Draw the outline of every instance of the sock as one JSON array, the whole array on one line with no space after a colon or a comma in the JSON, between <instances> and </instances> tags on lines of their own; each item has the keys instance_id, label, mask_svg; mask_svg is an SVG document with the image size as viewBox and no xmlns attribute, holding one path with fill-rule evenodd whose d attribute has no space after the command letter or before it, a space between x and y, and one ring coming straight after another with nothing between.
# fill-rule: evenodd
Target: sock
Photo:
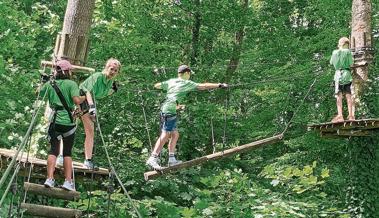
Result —
<instances>
[{"instance_id":1,"label":"sock","mask_svg":"<svg viewBox=\"0 0 379 218\"><path fill-rule=\"evenodd\" d=\"M156 158L158 158L158 154L154 153L153 154L152 152L151 157Z\"/></svg>"},{"instance_id":2,"label":"sock","mask_svg":"<svg viewBox=\"0 0 379 218\"><path fill-rule=\"evenodd\" d=\"M175 155L175 153L169 153L169 160L176 160Z\"/></svg>"}]
</instances>

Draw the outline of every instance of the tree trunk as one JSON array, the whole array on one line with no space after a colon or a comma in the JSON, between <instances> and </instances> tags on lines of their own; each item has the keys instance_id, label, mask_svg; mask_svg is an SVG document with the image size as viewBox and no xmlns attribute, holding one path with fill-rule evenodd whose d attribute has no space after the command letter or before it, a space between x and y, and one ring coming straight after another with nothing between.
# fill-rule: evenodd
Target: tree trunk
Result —
<instances>
[{"instance_id":1,"label":"tree trunk","mask_svg":"<svg viewBox=\"0 0 379 218\"><path fill-rule=\"evenodd\" d=\"M350 162L349 167L349 172L350 178L349 188L346 195L349 210L351 217L379 217L378 195L379 191L379 184L377 180L379 171L377 143L378 145L378 137L376 136L351 140L348 147L349 158ZM367 106L369 102L366 102L363 98L363 93L367 85L368 73L369 69L368 65L372 60L373 54L370 49L372 46L372 40L371 17L372 9L371 0L353 0L352 7L352 22L351 45L354 55L354 63L357 67L355 68L353 84L354 86L354 97L357 111L356 116L364 117L375 109L371 109Z\"/></svg>"},{"instance_id":2,"label":"tree trunk","mask_svg":"<svg viewBox=\"0 0 379 218\"><path fill-rule=\"evenodd\" d=\"M200 4L200 0L195 0L194 2L195 6L194 19L194 23L192 29L192 50L191 54L190 61L191 66L195 66L197 64L198 54L199 42L201 23Z\"/></svg>"},{"instance_id":3,"label":"tree trunk","mask_svg":"<svg viewBox=\"0 0 379 218\"><path fill-rule=\"evenodd\" d=\"M243 23L239 30L235 33L235 41L232 52L232 55L229 62L227 69L226 75L225 82L229 82L233 74L236 70L239 64L241 51L242 51L242 47L245 33L245 27L244 23ZM246 11L248 7L249 0L244 0L242 7L243 10L241 11Z\"/></svg>"},{"instance_id":4,"label":"tree trunk","mask_svg":"<svg viewBox=\"0 0 379 218\"><path fill-rule=\"evenodd\" d=\"M355 69L353 84L354 86L354 95L357 108L361 106L361 97L364 87L365 83L368 78L368 68L367 64L371 62L372 58L372 54L363 48L372 47L372 40L371 15L372 9L371 0L353 0L352 7L352 24L351 43L351 47L354 51L354 56L356 68ZM363 115L365 110L361 110Z\"/></svg>"},{"instance_id":5,"label":"tree trunk","mask_svg":"<svg viewBox=\"0 0 379 218\"><path fill-rule=\"evenodd\" d=\"M56 59L67 59L73 64L81 66L84 66L87 58L88 50L89 39L89 35L91 24L92 16L94 11L95 5L95 0L68 0L64 21L62 32L58 35L55 48L54 55Z\"/></svg>"}]
</instances>

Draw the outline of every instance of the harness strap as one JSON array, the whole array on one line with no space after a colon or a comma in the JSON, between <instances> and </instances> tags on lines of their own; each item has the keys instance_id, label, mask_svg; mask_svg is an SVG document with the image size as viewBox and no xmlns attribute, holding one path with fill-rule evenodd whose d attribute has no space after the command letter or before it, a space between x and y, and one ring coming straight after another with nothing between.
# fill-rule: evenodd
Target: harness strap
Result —
<instances>
[{"instance_id":1,"label":"harness strap","mask_svg":"<svg viewBox=\"0 0 379 218\"><path fill-rule=\"evenodd\" d=\"M61 91L55 81L56 80L52 80L51 83L51 85L54 89L64 108L67 112L69 116L71 123L74 123L74 119L72 115L72 112L67 103Z\"/></svg>"},{"instance_id":2,"label":"harness strap","mask_svg":"<svg viewBox=\"0 0 379 218\"><path fill-rule=\"evenodd\" d=\"M55 134L56 132L55 133L55 128L54 126L54 135L53 137L59 140L59 141L75 133L75 132L77 128L76 125L75 127L68 131L63 133L57 134ZM49 142L52 138L49 133L48 135L48 140ZM51 125L53 125L56 126L54 124L50 124Z\"/></svg>"},{"instance_id":3,"label":"harness strap","mask_svg":"<svg viewBox=\"0 0 379 218\"><path fill-rule=\"evenodd\" d=\"M76 129L76 125L75 127L68 131L64 133L60 134L55 137L59 140L60 140L69 136L75 133Z\"/></svg>"}]
</instances>

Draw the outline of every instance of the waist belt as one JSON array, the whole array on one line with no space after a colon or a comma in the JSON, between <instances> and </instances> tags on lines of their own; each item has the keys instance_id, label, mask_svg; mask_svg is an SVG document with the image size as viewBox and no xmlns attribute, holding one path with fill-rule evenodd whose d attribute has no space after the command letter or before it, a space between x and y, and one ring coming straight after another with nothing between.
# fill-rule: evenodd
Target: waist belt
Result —
<instances>
[{"instance_id":1,"label":"waist belt","mask_svg":"<svg viewBox=\"0 0 379 218\"><path fill-rule=\"evenodd\" d=\"M165 121L170 121L176 119L176 114L169 114L161 113L161 119Z\"/></svg>"},{"instance_id":2,"label":"waist belt","mask_svg":"<svg viewBox=\"0 0 379 218\"><path fill-rule=\"evenodd\" d=\"M60 141L61 140L64 138L65 138L75 133L76 129L76 125L75 127L68 131L63 133L55 134L56 133L54 130L54 138L55 138ZM50 141L52 137L48 134L48 140Z\"/></svg>"}]
</instances>

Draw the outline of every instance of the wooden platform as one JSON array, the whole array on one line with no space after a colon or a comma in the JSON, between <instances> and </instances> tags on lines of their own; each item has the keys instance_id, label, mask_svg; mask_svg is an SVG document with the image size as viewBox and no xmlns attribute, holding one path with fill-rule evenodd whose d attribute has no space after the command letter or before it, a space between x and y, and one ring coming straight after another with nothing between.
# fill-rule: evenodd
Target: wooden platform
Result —
<instances>
[{"instance_id":1,"label":"wooden platform","mask_svg":"<svg viewBox=\"0 0 379 218\"><path fill-rule=\"evenodd\" d=\"M370 136L379 129L379 119L360 119L362 120L348 121L334 123L330 122L317 124L308 124L308 131L314 130L319 132L321 137L361 137Z\"/></svg>"},{"instance_id":2,"label":"wooden platform","mask_svg":"<svg viewBox=\"0 0 379 218\"><path fill-rule=\"evenodd\" d=\"M46 174L47 161L34 157L29 156L28 164L29 163L31 163L33 167L33 173L42 173L42 176ZM6 168L7 162L10 161L17 151L13 150L12 150L0 148L0 155L1 161L0 166L0 170ZM92 170L88 169L81 163L74 161L73 160L74 170L75 174L82 175L86 175L90 176L92 174ZM108 169L103 168L99 168L99 170L94 171L94 174L104 176L108 176L109 174ZM21 152L17 160L21 160L22 163L26 163L26 159L27 155L25 152L21 158ZM57 172L59 171L63 172L63 166L56 166Z\"/></svg>"}]
</instances>

